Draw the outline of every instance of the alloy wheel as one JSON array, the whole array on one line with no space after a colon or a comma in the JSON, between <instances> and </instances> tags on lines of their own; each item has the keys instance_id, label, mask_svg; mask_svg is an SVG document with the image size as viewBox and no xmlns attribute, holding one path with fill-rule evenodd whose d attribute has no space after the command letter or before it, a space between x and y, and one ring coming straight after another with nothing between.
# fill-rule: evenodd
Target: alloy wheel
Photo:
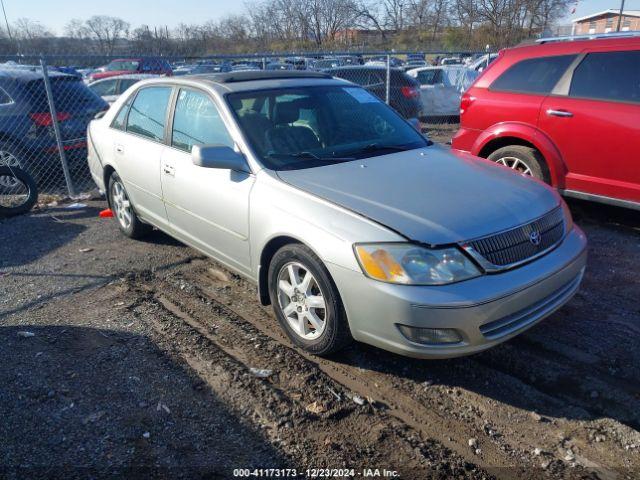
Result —
<instances>
[{"instance_id":1,"label":"alloy wheel","mask_svg":"<svg viewBox=\"0 0 640 480\"><path fill-rule=\"evenodd\" d=\"M21 167L19 160L12 153L5 150L0 150L0 166L17 167ZM18 181L13 177L4 176L0 178L0 186L10 188L14 188L18 187Z\"/></svg>"},{"instance_id":2,"label":"alloy wheel","mask_svg":"<svg viewBox=\"0 0 640 480\"><path fill-rule=\"evenodd\" d=\"M306 266L298 262L291 262L284 265L279 272L277 286L279 307L293 331L304 340L314 340L324 333L327 317L327 312L324 295L316 279Z\"/></svg>"},{"instance_id":3,"label":"alloy wheel","mask_svg":"<svg viewBox=\"0 0 640 480\"><path fill-rule=\"evenodd\" d=\"M532 176L532 171L530 167L526 163L520 159L516 157L510 156L505 156L507 157L502 157L497 160L496 159L496 163L506 166L523 174L526 175Z\"/></svg>"},{"instance_id":4,"label":"alloy wheel","mask_svg":"<svg viewBox=\"0 0 640 480\"><path fill-rule=\"evenodd\" d=\"M122 184L118 180L112 184L112 205L115 215L123 229L128 230L131 225L133 217L133 212L126 192Z\"/></svg>"}]
</instances>

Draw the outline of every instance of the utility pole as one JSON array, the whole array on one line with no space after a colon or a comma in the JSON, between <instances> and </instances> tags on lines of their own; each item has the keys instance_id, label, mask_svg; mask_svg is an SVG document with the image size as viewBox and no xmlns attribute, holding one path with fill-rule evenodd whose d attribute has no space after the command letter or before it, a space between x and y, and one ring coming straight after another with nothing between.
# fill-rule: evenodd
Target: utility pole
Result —
<instances>
[{"instance_id":1,"label":"utility pole","mask_svg":"<svg viewBox=\"0 0 640 480\"><path fill-rule=\"evenodd\" d=\"M621 31L621 27L623 12L624 10L625 0L621 0L621 4L620 8L618 21L617 26L617 32L619 32Z\"/></svg>"},{"instance_id":2,"label":"utility pole","mask_svg":"<svg viewBox=\"0 0 640 480\"><path fill-rule=\"evenodd\" d=\"M5 8L3 0L0 0L0 4L1 4L4 17L8 35L9 39L9 40L13 42L11 31L7 17Z\"/></svg>"}]
</instances>

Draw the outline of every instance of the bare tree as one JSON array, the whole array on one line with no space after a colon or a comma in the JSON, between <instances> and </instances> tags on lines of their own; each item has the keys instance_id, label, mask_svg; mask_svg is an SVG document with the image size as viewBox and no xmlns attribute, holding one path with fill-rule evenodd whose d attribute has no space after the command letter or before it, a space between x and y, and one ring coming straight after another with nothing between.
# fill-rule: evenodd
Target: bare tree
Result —
<instances>
[{"instance_id":1,"label":"bare tree","mask_svg":"<svg viewBox=\"0 0 640 480\"><path fill-rule=\"evenodd\" d=\"M85 24L89 37L96 40L100 53L104 55L112 55L117 42L122 38L126 38L129 32L130 24L122 19L115 17L101 15L97 15L86 20Z\"/></svg>"}]
</instances>

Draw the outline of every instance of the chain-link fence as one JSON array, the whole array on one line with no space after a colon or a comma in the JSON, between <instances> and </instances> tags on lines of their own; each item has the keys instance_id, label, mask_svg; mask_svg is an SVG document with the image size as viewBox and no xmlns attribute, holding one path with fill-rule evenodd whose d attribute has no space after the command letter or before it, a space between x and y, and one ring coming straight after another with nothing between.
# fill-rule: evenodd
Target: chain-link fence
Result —
<instances>
[{"instance_id":1,"label":"chain-link fence","mask_svg":"<svg viewBox=\"0 0 640 480\"><path fill-rule=\"evenodd\" d=\"M484 52L441 53L437 52L379 52L359 53L251 54L240 56L227 55L192 58L178 58L131 56L117 59L91 56L5 57L0 65L0 164L20 167L32 175L41 193L73 196L94 188L87 165L86 130L89 122L129 87L142 79L160 75L180 75L253 70L303 70L322 71L358 84L390 105L406 118L421 120L423 128L439 141L447 141L457 128L460 95L495 56Z\"/></svg>"}]
</instances>

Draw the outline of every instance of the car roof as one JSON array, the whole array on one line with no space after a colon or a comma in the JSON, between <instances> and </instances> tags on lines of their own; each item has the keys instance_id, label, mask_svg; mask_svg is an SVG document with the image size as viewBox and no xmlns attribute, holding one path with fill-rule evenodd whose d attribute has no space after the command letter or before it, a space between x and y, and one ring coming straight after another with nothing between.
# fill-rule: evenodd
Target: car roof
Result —
<instances>
[{"instance_id":1,"label":"car roof","mask_svg":"<svg viewBox=\"0 0 640 480\"><path fill-rule=\"evenodd\" d=\"M387 67L384 65L368 64L370 65L348 65L327 69L327 72L335 71L356 70L386 70ZM395 71L402 72L402 70L396 67L391 67L390 70Z\"/></svg>"},{"instance_id":2,"label":"car roof","mask_svg":"<svg viewBox=\"0 0 640 480\"><path fill-rule=\"evenodd\" d=\"M4 67L0 66L0 79L9 79L23 82L27 82L35 80L43 80L43 75L42 71L38 66L34 69L15 67ZM49 78L65 77L77 79L76 76L49 69L48 74Z\"/></svg>"},{"instance_id":3,"label":"car roof","mask_svg":"<svg viewBox=\"0 0 640 480\"><path fill-rule=\"evenodd\" d=\"M640 37L625 37L615 36L610 38L599 38L595 39L583 38L578 38L571 40L555 40L542 43L529 44L521 45L507 49L503 51L505 55L529 56L533 57L555 55L570 54L580 52L586 49L593 49L623 47L634 46L640 47Z\"/></svg>"},{"instance_id":4,"label":"car roof","mask_svg":"<svg viewBox=\"0 0 640 480\"><path fill-rule=\"evenodd\" d=\"M177 77L162 77L146 80L145 84L168 84L192 86L197 85L206 86L223 93L280 88L291 88L307 86L346 85L352 85L351 83L341 79L337 79L325 73L300 71L281 71L277 70L269 71L258 70L256 71L238 71L222 73L209 73L189 75Z\"/></svg>"},{"instance_id":5,"label":"car roof","mask_svg":"<svg viewBox=\"0 0 640 480\"><path fill-rule=\"evenodd\" d=\"M161 77L161 75L155 74L126 74L122 75L117 75L109 77L99 79L95 81L89 83L88 85L90 85L102 82L109 81L132 79L136 79L141 80Z\"/></svg>"}]
</instances>

